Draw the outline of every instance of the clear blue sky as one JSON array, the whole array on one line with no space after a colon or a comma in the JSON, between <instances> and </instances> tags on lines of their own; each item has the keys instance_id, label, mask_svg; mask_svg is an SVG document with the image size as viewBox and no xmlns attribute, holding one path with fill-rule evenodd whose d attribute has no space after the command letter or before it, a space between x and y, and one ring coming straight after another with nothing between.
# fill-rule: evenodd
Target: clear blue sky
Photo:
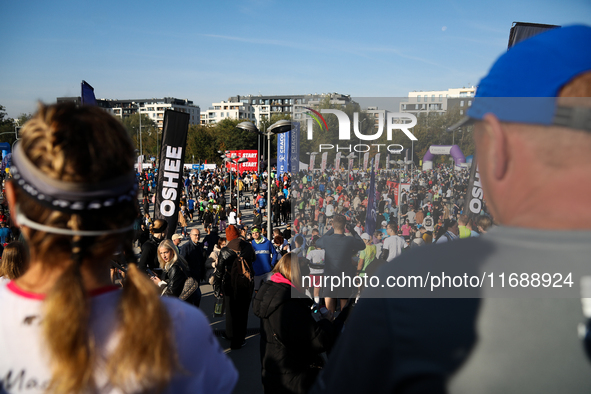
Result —
<instances>
[{"instance_id":1,"label":"clear blue sky","mask_svg":"<svg viewBox=\"0 0 591 394\"><path fill-rule=\"evenodd\" d=\"M84 79L94 86L97 98L128 99L158 97L186 98L205 109L213 103L237 94L295 94L337 92L360 97L403 97L411 90L436 90L477 84L497 56L506 50L510 28L513 21L555 24L591 23L591 0L509 0L373 1L278 1L256 0L230 1L61 1L4 1L0 6L0 102L11 117L35 111L37 100L53 103L58 96L80 96L80 82Z\"/></svg>"}]
</instances>

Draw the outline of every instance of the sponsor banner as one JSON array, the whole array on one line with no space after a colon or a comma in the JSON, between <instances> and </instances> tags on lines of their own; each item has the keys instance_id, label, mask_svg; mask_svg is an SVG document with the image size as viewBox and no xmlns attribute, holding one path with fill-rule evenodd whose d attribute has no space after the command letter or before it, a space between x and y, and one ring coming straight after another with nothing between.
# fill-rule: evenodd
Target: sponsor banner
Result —
<instances>
[{"instance_id":1,"label":"sponsor banner","mask_svg":"<svg viewBox=\"0 0 591 394\"><path fill-rule=\"evenodd\" d=\"M170 110L165 110L163 128L159 167L155 201L155 219L165 219L168 223L167 234L166 238L170 238L175 233L178 221L178 215L181 192L183 188L183 179L184 159L190 115L182 112Z\"/></svg>"},{"instance_id":2,"label":"sponsor banner","mask_svg":"<svg viewBox=\"0 0 591 394\"><path fill-rule=\"evenodd\" d=\"M289 147L289 164L288 171L294 174L299 172L300 154L300 122L292 122L292 130L289 131L289 140L290 138Z\"/></svg>"},{"instance_id":3,"label":"sponsor banner","mask_svg":"<svg viewBox=\"0 0 591 394\"><path fill-rule=\"evenodd\" d=\"M367 152L364 154L363 165L363 171L367 171L369 160L369 152Z\"/></svg>"},{"instance_id":4,"label":"sponsor banner","mask_svg":"<svg viewBox=\"0 0 591 394\"><path fill-rule=\"evenodd\" d=\"M387 154L386 159L386 170L389 170L390 168L390 154Z\"/></svg>"},{"instance_id":5,"label":"sponsor banner","mask_svg":"<svg viewBox=\"0 0 591 394\"><path fill-rule=\"evenodd\" d=\"M288 171L289 155L290 152L289 147L290 140L289 137L289 132L287 133L283 133L278 135L277 142L277 173L280 175Z\"/></svg>"},{"instance_id":6,"label":"sponsor banner","mask_svg":"<svg viewBox=\"0 0 591 394\"><path fill-rule=\"evenodd\" d=\"M327 160L328 152L324 152L322 155L321 166L321 171L323 174L326 170Z\"/></svg>"},{"instance_id":7,"label":"sponsor banner","mask_svg":"<svg viewBox=\"0 0 591 394\"><path fill-rule=\"evenodd\" d=\"M430 153L434 155L449 155L451 151L452 147L453 146L431 146L429 149Z\"/></svg>"},{"instance_id":8,"label":"sponsor banner","mask_svg":"<svg viewBox=\"0 0 591 394\"><path fill-rule=\"evenodd\" d=\"M340 170L340 165L341 157L342 153L340 152L339 151L336 155L335 162L335 170Z\"/></svg>"},{"instance_id":9,"label":"sponsor banner","mask_svg":"<svg viewBox=\"0 0 591 394\"><path fill-rule=\"evenodd\" d=\"M238 156L233 160L236 161L244 157L248 159L248 161L243 163L239 163L238 168L236 164L232 163L226 162L226 168L232 171L237 171L237 169L240 174L246 171L257 171L258 153L256 150L234 150L225 156L230 157L233 155ZM204 169L208 169L209 164L204 164ZM215 168L215 166L212 167Z\"/></svg>"},{"instance_id":10,"label":"sponsor banner","mask_svg":"<svg viewBox=\"0 0 591 394\"><path fill-rule=\"evenodd\" d=\"M379 170L380 155L382 154L378 153L375 156L374 163L375 169L374 169L377 173Z\"/></svg>"},{"instance_id":11,"label":"sponsor banner","mask_svg":"<svg viewBox=\"0 0 591 394\"><path fill-rule=\"evenodd\" d=\"M471 219L475 222L480 215L483 208L484 200L484 196L482 187L477 163L476 159L476 155L474 155L473 162L470 173L470 177L469 181L465 200L467 204L468 209L463 211L468 214Z\"/></svg>"},{"instance_id":12,"label":"sponsor banner","mask_svg":"<svg viewBox=\"0 0 591 394\"><path fill-rule=\"evenodd\" d=\"M310 154L310 158L309 169L311 171L313 171L315 162L315 159L316 155L312 154L311 156Z\"/></svg>"},{"instance_id":13,"label":"sponsor banner","mask_svg":"<svg viewBox=\"0 0 591 394\"><path fill-rule=\"evenodd\" d=\"M355 159L351 158L348 161L348 170L350 173L353 167L353 164L354 160Z\"/></svg>"}]
</instances>

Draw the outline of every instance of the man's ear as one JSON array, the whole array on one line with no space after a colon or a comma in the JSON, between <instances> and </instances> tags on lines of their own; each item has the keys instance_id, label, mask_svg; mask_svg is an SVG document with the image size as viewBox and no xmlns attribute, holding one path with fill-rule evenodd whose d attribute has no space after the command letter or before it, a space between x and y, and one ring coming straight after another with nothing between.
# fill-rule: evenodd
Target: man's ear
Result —
<instances>
[{"instance_id":1,"label":"man's ear","mask_svg":"<svg viewBox=\"0 0 591 394\"><path fill-rule=\"evenodd\" d=\"M491 164L492 174L496 180L502 180L507 173L509 157L507 147L507 130L495 115L489 113L484 116L483 121L488 140L489 154L487 158Z\"/></svg>"},{"instance_id":2,"label":"man's ear","mask_svg":"<svg viewBox=\"0 0 591 394\"><path fill-rule=\"evenodd\" d=\"M19 226L17 221L16 202L16 195L13 183L12 181L8 181L5 185L5 192L10 212L11 219L15 226Z\"/></svg>"}]
</instances>

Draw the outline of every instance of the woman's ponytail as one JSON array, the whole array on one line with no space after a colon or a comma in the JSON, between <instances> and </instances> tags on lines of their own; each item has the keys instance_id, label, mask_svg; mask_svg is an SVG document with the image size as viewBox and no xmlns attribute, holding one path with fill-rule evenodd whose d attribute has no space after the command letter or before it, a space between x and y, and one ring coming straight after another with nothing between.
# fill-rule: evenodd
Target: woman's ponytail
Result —
<instances>
[{"instance_id":1,"label":"woman's ponytail","mask_svg":"<svg viewBox=\"0 0 591 394\"><path fill-rule=\"evenodd\" d=\"M83 283L81 272L81 258L75 258L65 270L45 298L45 315L42 323L45 342L52 357L52 378L48 392L55 393L78 393L92 386L93 381L94 345L89 334L89 312L88 299ZM73 255L81 256L82 252L79 238L73 240ZM71 215L73 228L77 226L75 215Z\"/></svg>"}]
</instances>

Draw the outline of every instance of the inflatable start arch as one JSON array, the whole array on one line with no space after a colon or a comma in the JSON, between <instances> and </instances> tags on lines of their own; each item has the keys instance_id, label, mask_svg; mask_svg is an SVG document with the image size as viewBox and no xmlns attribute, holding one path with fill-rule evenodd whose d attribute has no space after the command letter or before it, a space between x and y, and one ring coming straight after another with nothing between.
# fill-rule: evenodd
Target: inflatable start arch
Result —
<instances>
[{"instance_id":1,"label":"inflatable start arch","mask_svg":"<svg viewBox=\"0 0 591 394\"><path fill-rule=\"evenodd\" d=\"M451 155L454 159L455 165L455 169L458 170L466 167L466 160L461 150L458 145L432 145L424 156L423 159L423 170L429 170L433 168L433 159L435 155Z\"/></svg>"}]
</instances>

